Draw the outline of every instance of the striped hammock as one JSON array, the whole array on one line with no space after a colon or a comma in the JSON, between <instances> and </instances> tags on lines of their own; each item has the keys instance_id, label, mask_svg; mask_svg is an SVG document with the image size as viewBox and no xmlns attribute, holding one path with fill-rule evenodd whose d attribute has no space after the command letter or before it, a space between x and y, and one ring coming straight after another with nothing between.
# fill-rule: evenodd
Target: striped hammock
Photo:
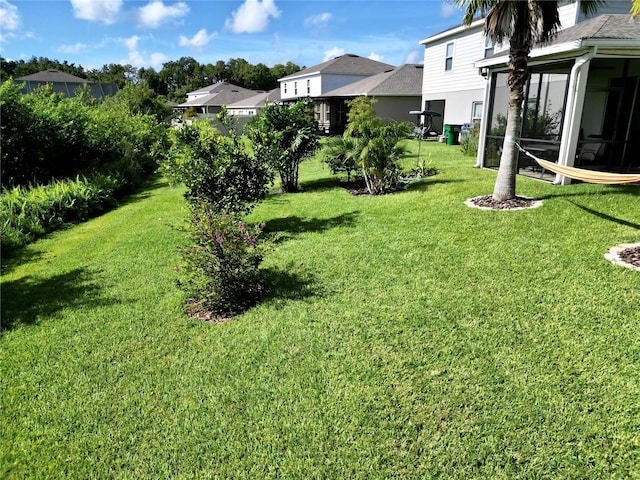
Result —
<instances>
[{"instance_id":1,"label":"striped hammock","mask_svg":"<svg viewBox=\"0 0 640 480\"><path fill-rule=\"evenodd\" d=\"M640 182L640 174L623 174L597 171L565 166L552 162L538 158L516 143L521 152L535 160L542 168L567 177L589 183L608 184L623 184Z\"/></svg>"}]
</instances>

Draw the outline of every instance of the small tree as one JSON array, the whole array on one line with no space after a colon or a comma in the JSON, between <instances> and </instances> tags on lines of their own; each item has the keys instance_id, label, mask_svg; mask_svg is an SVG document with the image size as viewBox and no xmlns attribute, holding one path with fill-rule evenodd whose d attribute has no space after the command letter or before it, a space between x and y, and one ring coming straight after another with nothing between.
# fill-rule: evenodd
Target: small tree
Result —
<instances>
[{"instance_id":1,"label":"small tree","mask_svg":"<svg viewBox=\"0 0 640 480\"><path fill-rule=\"evenodd\" d=\"M217 212L234 213L239 212L248 213L255 204L266 195L271 178L269 167L262 161L247 153L240 141L235 135L228 137L223 136L205 119L172 131L173 145L161 169L173 182L182 183L187 187L185 196L192 205L198 205L203 201L207 202L209 208Z\"/></svg>"},{"instance_id":2,"label":"small tree","mask_svg":"<svg viewBox=\"0 0 640 480\"><path fill-rule=\"evenodd\" d=\"M294 192L298 191L299 164L313 154L318 146L319 136L317 124L314 113L313 102L310 98L304 98L291 105L283 105L275 103L269 103L247 126L247 134L252 144L255 156L262 161L268 163L279 174L283 191L288 192Z\"/></svg>"},{"instance_id":3,"label":"small tree","mask_svg":"<svg viewBox=\"0 0 640 480\"><path fill-rule=\"evenodd\" d=\"M355 154L355 139L347 135L336 136L328 137L320 151L320 159L330 167L332 174L342 173L346 173L348 183L351 179L351 174L356 172L359 168Z\"/></svg>"}]
</instances>

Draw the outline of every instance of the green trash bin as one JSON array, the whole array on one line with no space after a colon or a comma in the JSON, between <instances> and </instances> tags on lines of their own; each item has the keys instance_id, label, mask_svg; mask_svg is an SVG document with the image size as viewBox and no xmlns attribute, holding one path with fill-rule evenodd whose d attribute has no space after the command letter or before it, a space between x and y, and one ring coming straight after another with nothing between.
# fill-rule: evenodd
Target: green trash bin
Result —
<instances>
[{"instance_id":1,"label":"green trash bin","mask_svg":"<svg viewBox=\"0 0 640 480\"><path fill-rule=\"evenodd\" d=\"M459 136L463 125L453 124L444 124L444 134L447 140L447 145L459 145Z\"/></svg>"}]
</instances>

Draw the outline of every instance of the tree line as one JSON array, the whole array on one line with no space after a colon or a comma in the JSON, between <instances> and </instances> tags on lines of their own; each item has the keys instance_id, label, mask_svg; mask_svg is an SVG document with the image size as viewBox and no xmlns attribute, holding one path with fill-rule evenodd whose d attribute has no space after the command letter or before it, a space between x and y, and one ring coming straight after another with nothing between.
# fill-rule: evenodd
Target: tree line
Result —
<instances>
[{"instance_id":1,"label":"tree line","mask_svg":"<svg viewBox=\"0 0 640 480\"><path fill-rule=\"evenodd\" d=\"M270 90L278 86L278 79L297 72L304 68L290 62L269 67L262 63L254 65L241 58L226 61L219 60L215 63L202 64L192 57L184 57L164 63L162 68L158 71L150 67L135 68L131 65L107 64L101 68L88 70L81 66L67 61L62 62L44 57L33 57L28 60L10 60L0 57L0 78L4 81L10 77L17 78L50 69L56 69L94 82L115 83L122 89L128 84L144 83L157 94L179 103L184 101L187 93L212 84L223 81L254 90Z\"/></svg>"}]
</instances>

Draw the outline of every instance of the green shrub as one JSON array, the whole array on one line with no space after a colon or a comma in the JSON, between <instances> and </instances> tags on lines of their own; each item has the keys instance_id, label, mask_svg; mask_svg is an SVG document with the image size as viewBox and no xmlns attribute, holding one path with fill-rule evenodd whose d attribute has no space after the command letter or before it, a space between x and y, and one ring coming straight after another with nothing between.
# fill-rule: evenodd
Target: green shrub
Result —
<instances>
[{"instance_id":1,"label":"green shrub","mask_svg":"<svg viewBox=\"0 0 640 480\"><path fill-rule=\"evenodd\" d=\"M243 222L238 214L217 213L205 202L194 209L189 223L190 233L190 244L182 253L182 265L178 268L179 278L178 285L186 292L188 313L195 315L203 313L212 314L217 317L227 317L239 314L257 303L264 293L264 283L258 268L262 260L265 247L258 239L262 230L262 226L249 226Z\"/></svg>"},{"instance_id":2,"label":"green shrub","mask_svg":"<svg viewBox=\"0 0 640 480\"><path fill-rule=\"evenodd\" d=\"M355 151L355 140L347 135L328 137L324 142L319 154L321 161L327 165L333 174L344 173L347 175L347 181L351 181L351 175L359 170L359 166L356 160Z\"/></svg>"},{"instance_id":3,"label":"green shrub","mask_svg":"<svg viewBox=\"0 0 640 480\"><path fill-rule=\"evenodd\" d=\"M474 125L469 132L465 137L461 139L460 144L460 148L463 154L474 157L477 156L478 151L479 133L479 125Z\"/></svg>"},{"instance_id":4,"label":"green shrub","mask_svg":"<svg viewBox=\"0 0 640 480\"><path fill-rule=\"evenodd\" d=\"M298 175L300 163L311 156L317 150L319 139L318 125L315 116L313 102L310 98L304 98L291 105L283 105L276 103L269 103L246 127L247 136L251 141L255 156L261 159L273 168L279 174L283 191L288 192L298 192Z\"/></svg>"},{"instance_id":5,"label":"green shrub","mask_svg":"<svg viewBox=\"0 0 640 480\"><path fill-rule=\"evenodd\" d=\"M0 86L0 107L3 113L0 118L1 176L3 189L19 186L45 184L54 179L72 178L79 174L88 175L98 172L105 174L118 173L121 186L137 186L145 176L156 170L158 161L165 154L167 143L167 126L151 115L133 114L127 99L111 100L100 104L84 93L71 99L53 92L51 87L38 88L33 94L21 94L19 86L8 80Z\"/></svg>"},{"instance_id":6,"label":"green shrub","mask_svg":"<svg viewBox=\"0 0 640 480\"><path fill-rule=\"evenodd\" d=\"M202 202L207 202L209 208L217 212L234 213L249 212L254 205L266 195L272 176L268 165L263 161L249 154L236 136L226 137L219 134L207 120L193 122L193 125L185 125L172 131L173 145L166 159L162 164L161 171L174 182L183 183L186 187L185 197L192 205L197 206Z\"/></svg>"}]
</instances>

